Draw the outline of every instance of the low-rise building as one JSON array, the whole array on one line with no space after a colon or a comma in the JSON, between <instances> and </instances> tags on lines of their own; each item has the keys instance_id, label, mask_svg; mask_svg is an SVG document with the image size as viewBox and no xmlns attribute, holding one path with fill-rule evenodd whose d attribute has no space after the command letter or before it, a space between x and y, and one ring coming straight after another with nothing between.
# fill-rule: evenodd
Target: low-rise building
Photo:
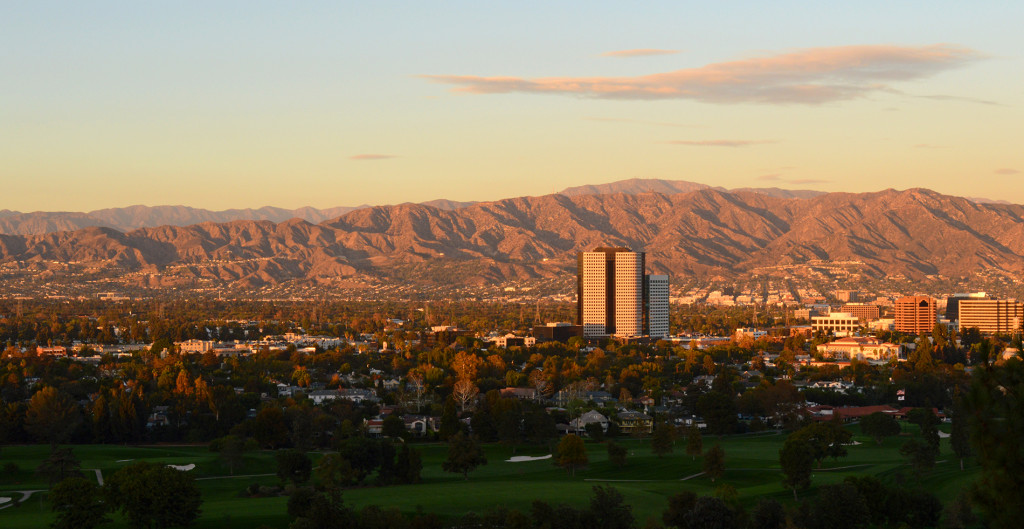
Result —
<instances>
[{"instance_id":1,"label":"low-rise building","mask_svg":"<svg viewBox=\"0 0 1024 529\"><path fill-rule=\"evenodd\" d=\"M861 328L861 320L849 313L841 312L835 312L824 316L815 316L811 318L812 328L815 333L822 332L839 336L844 336L849 335Z\"/></svg>"},{"instance_id":2,"label":"low-rise building","mask_svg":"<svg viewBox=\"0 0 1024 529\"><path fill-rule=\"evenodd\" d=\"M850 359L884 361L899 360L905 356L901 345L881 341L873 337L846 337L824 344L817 345L817 351L827 357L835 359Z\"/></svg>"},{"instance_id":3,"label":"low-rise building","mask_svg":"<svg viewBox=\"0 0 1024 529\"><path fill-rule=\"evenodd\" d=\"M634 433L651 433L653 426L653 419L648 415L641 412L628 410L630 411L621 411L617 413L616 419L621 432L629 434Z\"/></svg>"}]
</instances>

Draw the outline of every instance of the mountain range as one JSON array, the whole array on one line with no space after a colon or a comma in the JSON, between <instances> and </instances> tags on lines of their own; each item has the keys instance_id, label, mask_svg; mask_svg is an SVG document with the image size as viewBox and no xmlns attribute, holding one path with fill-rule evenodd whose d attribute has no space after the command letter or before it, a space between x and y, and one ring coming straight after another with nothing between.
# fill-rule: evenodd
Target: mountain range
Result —
<instances>
[{"instance_id":1,"label":"mountain range","mask_svg":"<svg viewBox=\"0 0 1024 529\"><path fill-rule=\"evenodd\" d=\"M286 283L333 284L340 280L364 276L413 284L442 283L454 286L562 276L575 270L575 252L599 246L620 245L647 252L651 272L697 277L738 276L758 269L820 261L859 261L865 273L878 277L899 274L913 279L935 274L958 278L983 270L1024 273L1024 205L984 204L923 189L866 193L811 193L802 199L768 190L721 190L706 186L679 192L604 193L606 188L596 187L537 197L522 197L443 208L425 204L363 207L317 223L295 218L283 221L251 220L147 227L124 231L99 226L31 235L0 235L0 264L7 270L27 269L51 273L56 282L69 267L114 276L129 284L156 287L206 281L243 288Z\"/></svg>"},{"instance_id":2,"label":"mountain range","mask_svg":"<svg viewBox=\"0 0 1024 529\"><path fill-rule=\"evenodd\" d=\"M22 212L0 209L0 234L23 235L34 235L60 231L70 231L90 227L110 227L124 232L140 228L166 226L186 226L207 222L223 223L238 220L265 220L278 223L297 218L314 224L335 218L351 211L372 207L366 204L359 206L346 206L321 209L310 207L291 209L269 207L215 211L185 206L147 206L139 205L82 212ZM568 196L617 193L636 194L652 192L673 194L713 188L709 185L677 180L632 179L606 184L567 188L559 193ZM746 188L732 191L749 191L789 198L806 198L822 194L818 191L788 190L773 188L758 189ZM421 203L443 210L460 209L478 203L440 199ZM729 191L724 188L713 187L722 191Z\"/></svg>"}]
</instances>

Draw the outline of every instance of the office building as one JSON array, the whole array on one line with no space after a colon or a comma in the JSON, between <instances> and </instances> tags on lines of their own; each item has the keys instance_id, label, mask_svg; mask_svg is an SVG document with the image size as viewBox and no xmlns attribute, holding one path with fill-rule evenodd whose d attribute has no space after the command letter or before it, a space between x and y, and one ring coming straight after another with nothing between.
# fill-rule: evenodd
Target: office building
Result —
<instances>
[{"instance_id":1,"label":"office building","mask_svg":"<svg viewBox=\"0 0 1024 529\"><path fill-rule=\"evenodd\" d=\"M814 333L822 332L828 334L834 334L838 336L846 336L851 334L860 329L862 325L860 319L849 313L834 312L823 316L813 316L811 319L811 326Z\"/></svg>"},{"instance_id":2,"label":"office building","mask_svg":"<svg viewBox=\"0 0 1024 529\"><path fill-rule=\"evenodd\" d=\"M850 314L858 318L863 322L873 321L880 317L880 310L877 305L860 303L847 303L842 306L840 310L841 312Z\"/></svg>"},{"instance_id":3,"label":"office building","mask_svg":"<svg viewBox=\"0 0 1024 529\"><path fill-rule=\"evenodd\" d=\"M1014 334L1021 331L1024 320L1024 304L1015 300L980 299L959 299L959 328L962 333L965 329L976 328L985 334Z\"/></svg>"},{"instance_id":4,"label":"office building","mask_svg":"<svg viewBox=\"0 0 1024 529\"><path fill-rule=\"evenodd\" d=\"M895 301L895 331L912 334L931 333L937 321L937 315L936 300L927 296L906 296Z\"/></svg>"},{"instance_id":5,"label":"office building","mask_svg":"<svg viewBox=\"0 0 1024 529\"><path fill-rule=\"evenodd\" d=\"M632 251L627 248L597 248L589 252L581 252L578 256L577 324L582 326L585 338L609 336L630 337L650 336L663 337L668 335L668 277L663 275L645 276L645 253Z\"/></svg>"},{"instance_id":6,"label":"office building","mask_svg":"<svg viewBox=\"0 0 1024 529\"><path fill-rule=\"evenodd\" d=\"M945 315L947 320L951 322L955 322L959 320L959 302L968 299L988 299L986 292L980 292L976 293L957 293L947 297Z\"/></svg>"},{"instance_id":7,"label":"office building","mask_svg":"<svg viewBox=\"0 0 1024 529\"><path fill-rule=\"evenodd\" d=\"M646 316L645 320L646 326L644 334L653 338L664 338L669 336L669 275L646 275Z\"/></svg>"}]
</instances>

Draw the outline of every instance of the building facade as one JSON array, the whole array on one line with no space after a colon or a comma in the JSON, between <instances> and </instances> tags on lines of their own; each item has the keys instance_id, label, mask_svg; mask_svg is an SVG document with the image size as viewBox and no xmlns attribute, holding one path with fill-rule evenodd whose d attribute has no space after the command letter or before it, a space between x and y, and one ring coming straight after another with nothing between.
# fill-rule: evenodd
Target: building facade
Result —
<instances>
[{"instance_id":1,"label":"building facade","mask_svg":"<svg viewBox=\"0 0 1024 529\"><path fill-rule=\"evenodd\" d=\"M647 296L646 309L646 325L645 334L653 338L664 338L669 336L669 275L646 275Z\"/></svg>"},{"instance_id":2,"label":"building facade","mask_svg":"<svg viewBox=\"0 0 1024 529\"><path fill-rule=\"evenodd\" d=\"M1021 332L1024 321L1024 303L1014 300L980 299L959 299L959 327L961 331L975 327L985 334L1015 334Z\"/></svg>"},{"instance_id":3,"label":"building facade","mask_svg":"<svg viewBox=\"0 0 1024 529\"><path fill-rule=\"evenodd\" d=\"M895 301L895 331L913 334L931 333L937 321L937 313L936 300L927 296L906 296Z\"/></svg>"},{"instance_id":4,"label":"building facade","mask_svg":"<svg viewBox=\"0 0 1024 529\"><path fill-rule=\"evenodd\" d=\"M880 310L877 305L860 303L845 303L840 310L841 312L850 314L864 322L872 321L878 319L880 316Z\"/></svg>"},{"instance_id":5,"label":"building facade","mask_svg":"<svg viewBox=\"0 0 1024 529\"><path fill-rule=\"evenodd\" d=\"M861 328L862 325L860 319L849 313L837 312L822 316L813 316L811 319L811 326L814 333L821 332L834 334L839 336L843 336L851 334Z\"/></svg>"},{"instance_id":6,"label":"building facade","mask_svg":"<svg viewBox=\"0 0 1024 529\"><path fill-rule=\"evenodd\" d=\"M620 248L598 248L589 252L581 252L578 256L577 324L582 326L584 338L609 336L628 337L651 336L663 337L668 335L668 276L661 275L645 276L645 253Z\"/></svg>"}]
</instances>

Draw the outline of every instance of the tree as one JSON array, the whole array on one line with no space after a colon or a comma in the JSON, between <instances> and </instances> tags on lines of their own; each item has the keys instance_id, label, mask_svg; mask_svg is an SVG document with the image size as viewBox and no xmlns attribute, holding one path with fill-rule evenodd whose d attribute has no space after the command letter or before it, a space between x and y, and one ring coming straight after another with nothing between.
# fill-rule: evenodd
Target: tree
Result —
<instances>
[{"instance_id":1,"label":"tree","mask_svg":"<svg viewBox=\"0 0 1024 529\"><path fill-rule=\"evenodd\" d=\"M797 490L809 488L814 458L812 453L813 449L808 441L790 436L785 442L779 453L780 463L784 476L783 485L793 490L794 500L797 500Z\"/></svg>"},{"instance_id":2,"label":"tree","mask_svg":"<svg viewBox=\"0 0 1024 529\"><path fill-rule=\"evenodd\" d=\"M50 490L49 497L52 510L57 513L57 519L49 526L53 529L90 529L110 521L107 515L109 509L103 499L101 487L92 481L79 477L74 477L62 481Z\"/></svg>"},{"instance_id":3,"label":"tree","mask_svg":"<svg viewBox=\"0 0 1024 529\"><path fill-rule=\"evenodd\" d=\"M210 450L218 453L220 459L229 469L230 474L233 475L236 469L244 464L244 453L250 451L256 446L254 441L245 439L234 435L229 435L213 441L210 445Z\"/></svg>"},{"instance_id":4,"label":"tree","mask_svg":"<svg viewBox=\"0 0 1024 529\"><path fill-rule=\"evenodd\" d=\"M662 513L662 520L667 526L683 528L689 527L688 525L687 518L694 507L698 497L693 491L684 491L669 497L668 504L668 508Z\"/></svg>"},{"instance_id":5,"label":"tree","mask_svg":"<svg viewBox=\"0 0 1024 529\"><path fill-rule=\"evenodd\" d=\"M687 432L687 438L686 453L691 456L692 460L695 460L696 456L703 454L703 443L701 434L698 427L696 425L692 425Z\"/></svg>"},{"instance_id":6,"label":"tree","mask_svg":"<svg viewBox=\"0 0 1024 529\"><path fill-rule=\"evenodd\" d=\"M309 481L312 471L312 463L307 454L299 450L291 449L278 451L276 454L277 470L277 476L283 481L290 481L296 485L300 485Z\"/></svg>"},{"instance_id":7,"label":"tree","mask_svg":"<svg viewBox=\"0 0 1024 529\"><path fill-rule=\"evenodd\" d=\"M616 489L612 487L594 486L593 495L590 502L590 511L598 522L592 526L601 529L633 529L636 520L633 515L631 506L625 503L622 494Z\"/></svg>"},{"instance_id":8,"label":"tree","mask_svg":"<svg viewBox=\"0 0 1024 529\"><path fill-rule=\"evenodd\" d=\"M348 461L355 473L356 483L362 482L369 474L382 465L382 444L378 441L358 436L344 440L338 447L340 455Z\"/></svg>"},{"instance_id":9,"label":"tree","mask_svg":"<svg viewBox=\"0 0 1024 529\"><path fill-rule=\"evenodd\" d=\"M693 508L686 517L686 527L706 529L734 529L741 526L741 518L738 512L729 506L726 502L719 498L711 496L704 496L697 499Z\"/></svg>"},{"instance_id":10,"label":"tree","mask_svg":"<svg viewBox=\"0 0 1024 529\"><path fill-rule=\"evenodd\" d=\"M834 458L847 455L844 443L849 441L851 435L840 423L830 422L814 422L791 434L789 438L801 439L808 442L814 459L820 467L824 458L830 456Z\"/></svg>"},{"instance_id":11,"label":"tree","mask_svg":"<svg viewBox=\"0 0 1024 529\"><path fill-rule=\"evenodd\" d=\"M883 412L876 412L862 418L860 422L861 428L863 433L873 438L879 446L884 438L897 435L901 432L900 426L894 417Z\"/></svg>"},{"instance_id":12,"label":"tree","mask_svg":"<svg viewBox=\"0 0 1024 529\"><path fill-rule=\"evenodd\" d=\"M698 412L704 417L709 433L720 435L734 432L738 421L735 400L727 394L716 391L710 391L700 397L697 402Z\"/></svg>"},{"instance_id":13,"label":"tree","mask_svg":"<svg viewBox=\"0 0 1024 529\"><path fill-rule=\"evenodd\" d=\"M460 423L459 423L455 400L450 396L445 402L440 422L439 435L442 440L447 440L454 435L460 430Z\"/></svg>"},{"instance_id":14,"label":"tree","mask_svg":"<svg viewBox=\"0 0 1024 529\"><path fill-rule=\"evenodd\" d=\"M327 490L338 489L344 486L355 483L358 478L358 472L354 470L348 460L336 453L324 455L319 461L316 470L317 477L321 485Z\"/></svg>"},{"instance_id":15,"label":"tree","mask_svg":"<svg viewBox=\"0 0 1024 529\"><path fill-rule=\"evenodd\" d=\"M864 499L859 493L856 487L848 483L833 485L827 485L820 487L816 498L806 513L803 525L809 529L856 529L864 526L870 522L870 510Z\"/></svg>"},{"instance_id":16,"label":"tree","mask_svg":"<svg viewBox=\"0 0 1024 529\"><path fill-rule=\"evenodd\" d=\"M1016 527L1024 517L1024 459L1020 455L1020 441L1024 436L1024 422L1019 419L1024 408L1024 362L1013 358L999 367L986 363L975 368L969 392L965 400L975 458L981 468L980 477L975 487L973 501L987 514L992 527Z\"/></svg>"},{"instance_id":17,"label":"tree","mask_svg":"<svg viewBox=\"0 0 1024 529\"><path fill-rule=\"evenodd\" d=\"M289 529L346 529L357 526L355 516L344 504L340 490L335 489L324 492L319 492L305 487L297 490L297 494L293 494L288 503L288 514L294 517L293 522L289 525Z\"/></svg>"},{"instance_id":18,"label":"tree","mask_svg":"<svg viewBox=\"0 0 1024 529\"><path fill-rule=\"evenodd\" d=\"M587 464L588 458L583 439L574 434L568 434L561 439L557 447L557 455L556 464L568 470L570 474L574 476L576 468Z\"/></svg>"},{"instance_id":19,"label":"tree","mask_svg":"<svg viewBox=\"0 0 1024 529\"><path fill-rule=\"evenodd\" d=\"M407 433L403 419L396 414L390 414L383 419L381 434L385 436L395 438L406 438Z\"/></svg>"},{"instance_id":20,"label":"tree","mask_svg":"<svg viewBox=\"0 0 1024 529\"><path fill-rule=\"evenodd\" d=\"M46 477L51 485L58 483L68 478L80 476L80 461L74 456L72 448L65 448L53 447L49 456L37 467L36 473Z\"/></svg>"},{"instance_id":21,"label":"tree","mask_svg":"<svg viewBox=\"0 0 1024 529\"><path fill-rule=\"evenodd\" d=\"M911 439L904 443L899 450L901 454L907 457L915 473L919 478L931 470L935 465L938 454L938 447L933 445L928 440Z\"/></svg>"},{"instance_id":22,"label":"tree","mask_svg":"<svg viewBox=\"0 0 1024 529\"><path fill-rule=\"evenodd\" d=\"M614 442L609 442L607 446L607 451L610 463L615 466L620 468L626 465L627 448L624 446Z\"/></svg>"},{"instance_id":23,"label":"tree","mask_svg":"<svg viewBox=\"0 0 1024 529\"><path fill-rule=\"evenodd\" d=\"M190 525L199 515L202 499L198 488L189 474L171 468L161 464L145 462L135 462L117 471L106 482L106 499L111 508L122 512L128 519L132 528L163 528Z\"/></svg>"},{"instance_id":24,"label":"tree","mask_svg":"<svg viewBox=\"0 0 1024 529\"><path fill-rule=\"evenodd\" d=\"M459 405L462 414L470 407L473 401L479 393L479 388L469 379L458 379L453 386L452 396Z\"/></svg>"},{"instance_id":25,"label":"tree","mask_svg":"<svg viewBox=\"0 0 1024 529\"><path fill-rule=\"evenodd\" d=\"M408 443L402 443L397 455L395 467L395 474L400 482L410 484L417 483L421 480L422 460L419 452L408 445Z\"/></svg>"},{"instance_id":26,"label":"tree","mask_svg":"<svg viewBox=\"0 0 1024 529\"><path fill-rule=\"evenodd\" d=\"M605 437L604 427L599 423L593 422L585 425L584 429L588 437L597 442L603 442Z\"/></svg>"},{"instance_id":27,"label":"tree","mask_svg":"<svg viewBox=\"0 0 1024 529\"><path fill-rule=\"evenodd\" d=\"M771 499L761 499L755 507L751 514L750 525L751 529L783 529L786 525L786 514L784 508L778 501Z\"/></svg>"},{"instance_id":28,"label":"tree","mask_svg":"<svg viewBox=\"0 0 1024 529\"><path fill-rule=\"evenodd\" d=\"M83 421L82 415L77 405L70 396L52 387L45 387L34 394L30 400L25 419L25 431L42 441L49 442L53 448L58 444L67 441L75 430Z\"/></svg>"},{"instance_id":29,"label":"tree","mask_svg":"<svg viewBox=\"0 0 1024 529\"><path fill-rule=\"evenodd\" d=\"M924 439L938 450L939 441L938 430L939 420L931 409L927 408L913 408L907 415L908 421L919 426Z\"/></svg>"},{"instance_id":30,"label":"tree","mask_svg":"<svg viewBox=\"0 0 1024 529\"><path fill-rule=\"evenodd\" d=\"M719 444L715 444L704 456L703 472L710 477L713 482L724 475L725 469L725 452Z\"/></svg>"},{"instance_id":31,"label":"tree","mask_svg":"<svg viewBox=\"0 0 1024 529\"><path fill-rule=\"evenodd\" d=\"M660 458L667 454L672 452L675 434L674 429L667 423L661 422L654 429L651 441L651 446L652 452Z\"/></svg>"},{"instance_id":32,"label":"tree","mask_svg":"<svg viewBox=\"0 0 1024 529\"><path fill-rule=\"evenodd\" d=\"M480 445L475 436L469 436L460 431L449 439L448 457L442 464L442 469L447 472L460 473L468 480L468 473L478 467L487 463L486 457Z\"/></svg>"},{"instance_id":33,"label":"tree","mask_svg":"<svg viewBox=\"0 0 1024 529\"><path fill-rule=\"evenodd\" d=\"M265 448L274 449L284 446L288 443L288 429L286 417L281 408L274 406L267 406L260 410L256 417L251 421L251 428L252 434L261 447Z\"/></svg>"},{"instance_id":34,"label":"tree","mask_svg":"<svg viewBox=\"0 0 1024 529\"><path fill-rule=\"evenodd\" d=\"M557 426L554 418L543 410L535 410L525 414L523 426L525 435L531 442L538 443L542 443L557 436Z\"/></svg>"},{"instance_id":35,"label":"tree","mask_svg":"<svg viewBox=\"0 0 1024 529\"><path fill-rule=\"evenodd\" d=\"M970 437L968 428L966 412L962 399L955 399L952 415L952 425L950 436L950 441L953 451L959 459L961 472L964 469L964 459L971 455Z\"/></svg>"}]
</instances>

